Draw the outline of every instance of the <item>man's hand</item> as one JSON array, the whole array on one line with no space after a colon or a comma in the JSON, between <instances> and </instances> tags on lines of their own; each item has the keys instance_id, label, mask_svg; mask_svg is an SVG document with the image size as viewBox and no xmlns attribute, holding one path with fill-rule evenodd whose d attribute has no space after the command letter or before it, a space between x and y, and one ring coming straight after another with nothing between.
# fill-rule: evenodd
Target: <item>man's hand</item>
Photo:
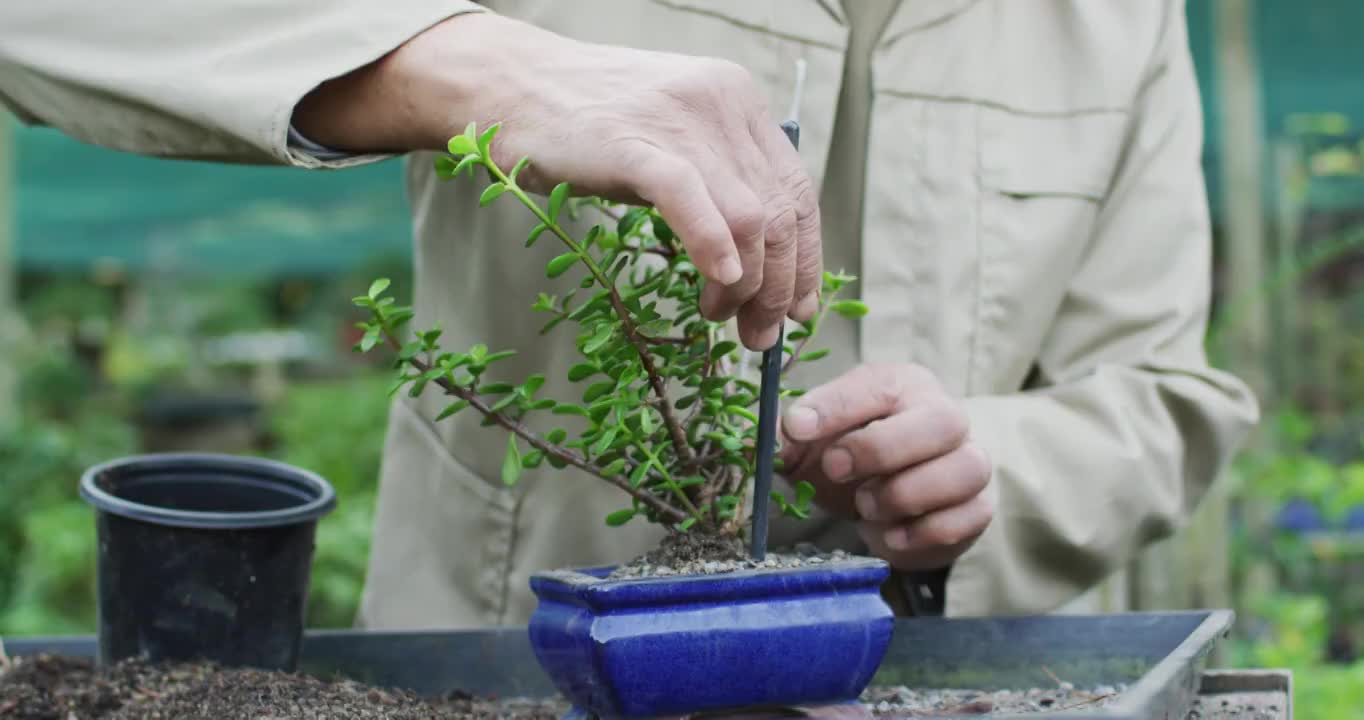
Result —
<instances>
[{"instance_id":1,"label":"man's hand","mask_svg":"<svg viewBox=\"0 0 1364 720\"><path fill-rule=\"evenodd\" d=\"M930 570L948 566L980 536L992 518L993 506L984 492L993 470L985 453L970 441L966 415L928 370L912 365L863 365L799 398L787 411L782 424L784 474L793 481L807 480L816 486L816 501L835 514L858 519L860 535L874 552L899 570Z\"/></svg>"},{"instance_id":2,"label":"man's hand","mask_svg":"<svg viewBox=\"0 0 1364 720\"><path fill-rule=\"evenodd\" d=\"M497 163L509 166L524 155L532 162L517 178L529 189L543 192L565 180L578 192L655 206L678 235L707 282L702 295L702 311L711 320L724 321L737 314L741 340L752 350L773 346L782 317L807 320L816 312L822 267L817 196L797 154L766 109L760 91L744 68L725 61L581 43L490 12L459 15L422 33L379 62L322 85L299 104L293 122L310 139L335 148L356 151L439 150L470 121L503 123L494 147Z\"/></svg>"}]
</instances>

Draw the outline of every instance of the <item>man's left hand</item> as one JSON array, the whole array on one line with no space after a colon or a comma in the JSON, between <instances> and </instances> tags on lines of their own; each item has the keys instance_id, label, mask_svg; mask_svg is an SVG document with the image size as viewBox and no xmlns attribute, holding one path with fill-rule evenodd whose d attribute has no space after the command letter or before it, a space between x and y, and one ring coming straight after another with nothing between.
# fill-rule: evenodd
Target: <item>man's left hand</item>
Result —
<instances>
[{"instance_id":1,"label":"man's left hand","mask_svg":"<svg viewBox=\"0 0 1364 720\"><path fill-rule=\"evenodd\" d=\"M902 572L945 568L970 547L989 525L994 509L985 491L992 473L991 463L981 448L971 442L967 418L960 405L925 368L908 364L863 365L797 399L783 417L783 474L792 481L809 481L816 487L816 502L834 514L857 519L860 535L874 553Z\"/></svg>"}]
</instances>

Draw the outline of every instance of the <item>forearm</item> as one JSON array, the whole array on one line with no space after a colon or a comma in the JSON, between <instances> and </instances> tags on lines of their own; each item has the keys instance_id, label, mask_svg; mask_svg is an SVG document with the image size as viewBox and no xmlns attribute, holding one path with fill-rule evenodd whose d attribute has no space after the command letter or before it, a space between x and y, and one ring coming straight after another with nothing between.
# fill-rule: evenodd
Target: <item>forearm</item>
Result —
<instances>
[{"instance_id":1,"label":"forearm","mask_svg":"<svg viewBox=\"0 0 1364 720\"><path fill-rule=\"evenodd\" d=\"M564 57L551 48L571 41L523 22L490 13L468 13L451 18L426 30L375 62L324 83L304 97L295 110L292 123L305 137L330 148L352 152L443 151L449 138L473 121L483 126L515 115L517 99L525 96L525 78L533 76L538 57ZM538 47L537 53L517 48Z\"/></svg>"},{"instance_id":2,"label":"forearm","mask_svg":"<svg viewBox=\"0 0 1364 720\"><path fill-rule=\"evenodd\" d=\"M1131 561L1145 545L1172 532L1187 519L1256 419L1256 404L1243 384L1224 374L1195 364L1140 367L1103 365L1084 378L1039 391L967 400L973 435L994 459L995 520L985 534L954 566L946 591L952 614L1047 612L1064 603Z\"/></svg>"}]
</instances>

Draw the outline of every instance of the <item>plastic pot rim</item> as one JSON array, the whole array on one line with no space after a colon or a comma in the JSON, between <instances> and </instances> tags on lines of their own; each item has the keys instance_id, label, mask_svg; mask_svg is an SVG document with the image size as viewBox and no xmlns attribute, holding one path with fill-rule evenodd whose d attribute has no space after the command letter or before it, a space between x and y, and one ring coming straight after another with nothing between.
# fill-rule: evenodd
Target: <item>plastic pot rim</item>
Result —
<instances>
[{"instance_id":1,"label":"plastic pot rim","mask_svg":"<svg viewBox=\"0 0 1364 720\"><path fill-rule=\"evenodd\" d=\"M258 457L209 453L156 453L128 456L91 466L82 475L79 488L80 496L99 511L157 525L183 528L235 530L284 526L316 521L336 507L336 493L330 483L317 474L285 463ZM238 473L261 480L287 483L295 488L306 488L314 497L306 502L285 509L250 512L217 512L180 510L135 502L119 497L99 487L98 480L107 473L162 472L176 470L209 470L227 474Z\"/></svg>"}]
</instances>

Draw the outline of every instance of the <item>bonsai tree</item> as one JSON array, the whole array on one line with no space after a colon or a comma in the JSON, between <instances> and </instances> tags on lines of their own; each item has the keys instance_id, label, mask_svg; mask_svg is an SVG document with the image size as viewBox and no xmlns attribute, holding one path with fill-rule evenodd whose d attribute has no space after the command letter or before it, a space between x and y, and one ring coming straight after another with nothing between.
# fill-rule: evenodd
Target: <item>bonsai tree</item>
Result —
<instances>
[{"instance_id":1,"label":"bonsai tree","mask_svg":"<svg viewBox=\"0 0 1364 720\"><path fill-rule=\"evenodd\" d=\"M705 320L698 309L702 278L667 223L653 208L616 206L597 198L569 199L569 184L554 186L544 207L516 182L529 160L524 157L507 172L494 161L489 149L499 127L495 124L479 134L474 124L448 142L449 154L435 159L438 176L447 180L483 168L490 180L479 201L484 207L507 194L526 207L536 222L525 241L529 248L548 236L564 250L545 264L548 279L578 272L582 281L563 298L541 292L530 308L548 317L541 334L565 325L575 328L575 343L582 360L568 370L568 380L582 385L581 397L566 400L537 397L545 376L535 374L516 383L489 379L491 366L515 352L478 345L456 352L440 347L441 329L407 330L413 312L385 295L389 280L377 279L354 303L369 312L358 351L384 346L396 353L397 380L391 392L406 390L413 398L433 383L452 400L436 420L470 409L482 415L484 426L498 426L509 434L500 476L508 486L515 485L523 470L547 463L556 468L575 467L619 488L629 504L605 516L607 525L620 526L638 517L678 533L692 531L723 538L739 538L745 530L746 500L754 471L758 386L740 375L740 344L725 337L725 324ZM853 277L825 272L818 315L785 337L783 375L796 363L817 361L828 350L805 350L829 312L856 318L868 312L864 303L836 298ZM792 495L776 490L771 498L781 513L806 518L815 488L799 482ZM575 437L560 427L539 435L526 425L528 415L544 412L585 419ZM581 237L573 237L559 220L585 211L600 213L602 220ZM782 397L799 395L799 389L783 389Z\"/></svg>"}]
</instances>

